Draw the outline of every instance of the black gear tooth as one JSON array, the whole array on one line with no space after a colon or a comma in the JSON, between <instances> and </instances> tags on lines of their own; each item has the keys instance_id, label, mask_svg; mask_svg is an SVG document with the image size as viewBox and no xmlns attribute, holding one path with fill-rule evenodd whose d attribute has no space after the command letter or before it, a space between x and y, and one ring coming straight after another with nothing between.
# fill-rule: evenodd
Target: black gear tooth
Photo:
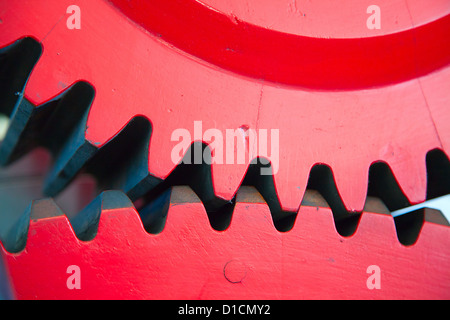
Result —
<instances>
[{"instance_id":1,"label":"black gear tooth","mask_svg":"<svg viewBox=\"0 0 450 320\"><path fill-rule=\"evenodd\" d=\"M0 112L6 115L10 116L18 104L22 100L24 89L33 69L41 56L43 51L41 44L33 38L29 37L25 37L18 40L6 47L0 49Z\"/></svg>"},{"instance_id":2,"label":"black gear tooth","mask_svg":"<svg viewBox=\"0 0 450 320\"><path fill-rule=\"evenodd\" d=\"M346 208L337 188L332 170L329 166L321 164L316 164L311 169L307 187L307 189L317 190L323 197L328 204L332 211L336 230L341 236L346 237L352 236L355 232L359 224L361 216L361 212L349 212Z\"/></svg>"},{"instance_id":3,"label":"black gear tooth","mask_svg":"<svg viewBox=\"0 0 450 320\"><path fill-rule=\"evenodd\" d=\"M98 196L82 210L69 218L69 220L76 235L81 241L90 241L94 239L97 234L101 215L104 210L110 210L122 208L134 208L133 204L126 194L121 191L115 190L103 191L99 196Z\"/></svg>"},{"instance_id":4,"label":"black gear tooth","mask_svg":"<svg viewBox=\"0 0 450 320\"><path fill-rule=\"evenodd\" d=\"M424 224L424 210L418 210L413 212L399 216L394 217L396 231L397 237L400 243L405 246L410 246L416 243L419 237Z\"/></svg>"},{"instance_id":5,"label":"black gear tooth","mask_svg":"<svg viewBox=\"0 0 450 320\"><path fill-rule=\"evenodd\" d=\"M377 197L381 199L391 211L397 210L401 208L410 206L411 204L396 180L394 175L388 164L384 162L376 162L371 165L369 172L369 176L368 195Z\"/></svg>"},{"instance_id":6,"label":"black gear tooth","mask_svg":"<svg viewBox=\"0 0 450 320\"><path fill-rule=\"evenodd\" d=\"M32 203L30 205L14 224L4 234L0 235L0 239L4 247L8 252L13 253L18 253L24 250L26 246L32 208Z\"/></svg>"},{"instance_id":7,"label":"black gear tooth","mask_svg":"<svg viewBox=\"0 0 450 320\"><path fill-rule=\"evenodd\" d=\"M282 207L276 192L274 180L272 175L260 175L261 169L271 170L271 164L261 160L260 158L257 158L252 161L244 178L243 185L254 186L261 195L269 207L275 228L279 231L284 232L291 230L294 225L297 216L297 212L284 211Z\"/></svg>"},{"instance_id":8,"label":"black gear tooth","mask_svg":"<svg viewBox=\"0 0 450 320\"><path fill-rule=\"evenodd\" d=\"M151 123L145 117L137 116L130 120L128 124L111 140L107 144L100 148L96 154L86 164L85 170L92 175L95 176L101 189L116 189L124 191L133 201L141 197L160 184L163 181L151 175L148 171L148 158L150 139L152 131ZM121 171L116 169L121 167Z\"/></svg>"},{"instance_id":9,"label":"black gear tooth","mask_svg":"<svg viewBox=\"0 0 450 320\"><path fill-rule=\"evenodd\" d=\"M173 192L173 188L170 188L157 197L152 201L139 210L139 214L144 227L147 232L151 234L157 234L162 232L165 226L167 218L168 211L170 206L172 194L181 194L177 190Z\"/></svg>"},{"instance_id":10,"label":"black gear tooth","mask_svg":"<svg viewBox=\"0 0 450 320\"><path fill-rule=\"evenodd\" d=\"M25 211L10 228L0 235L0 240L8 252L15 253L21 252L25 249L27 241L30 222L32 220L37 220L56 217L65 215L59 207L54 201L53 199L41 199L32 201Z\"/></svg>"},{"instance_id":11,"label":"black gear tooth","mask_svg":"<svg viewBox=\"0 0 450 320\"><path fill-rule=\"evenodd\" d=\"M431 199L450 194L450 161L448 157L445 152L441 149L433 149L427 153L426 159L427 169L427 199Z\"/></svg>"},{"instance_id":12,"label":"black gear tooth","mask_svg":"<svg viewBox=\"0 0 450 320\"><path fill-rule=\"evenodd\" d=\"M103 199L104 193L98 196L91 202L82 210L73 216L69 217L70 223L75 234L80 240L85 241L89 241L94 239L97 234L102 208Z\"/></svg>"}]
</instances>

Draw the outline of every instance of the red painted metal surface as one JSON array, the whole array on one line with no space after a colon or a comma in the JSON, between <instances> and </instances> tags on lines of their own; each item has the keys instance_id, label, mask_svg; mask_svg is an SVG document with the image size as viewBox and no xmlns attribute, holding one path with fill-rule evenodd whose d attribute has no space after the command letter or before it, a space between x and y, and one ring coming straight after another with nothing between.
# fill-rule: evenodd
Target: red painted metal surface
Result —
<instances>
[{"instance_id":1,"label":"red painted metal surface","mask_svg":"<svg viewBox=\"0 0 450 320\"><path fill-rule=\"evenodd\" d=\"M136 116L146 118L151 125L146 172L161 181L169 177L178 165L170 158L176 142L171 141L172 132L181 128L191 132L192 141L212 142L192 134L195 121L202 121L202 129L279 129L279 158L246 149L247 158L243 164L211 164L212 190L217 199L230 200L236 196L253 157L266 156L278 170L273 176L274 196L263 196L280 206L280 210L298 214L293 230L281 234L273 226L266 203L237 202L230 227L224 231L214 231L208 223L202 203L171 203L165 230L157 235L147 235L133 207L103 210L97 236L89 243L78 240L65 216L31 220L26 249L19 253L5 253L17 295L23 298L449 298L449 228L425 222L417 243L409 247L402 246L396 238L392 219L384 215L364 212L355 235L344 239L333 229L331 208L301 207L312 168L319 163L330 167L339 198L347 211L362 212L368 195L369 169L376 162L386 162L409 203L423 202L427 196L427 154L436 148L449 155L450 141L449 119L450 44L447 40L450 29L450 7L447 1L379 1L383 17L381 30L369 30L366 26L368 1L348 1L337 10L331 0L314 4L295 1L201 1L80 0L76 3L81 9L81 30L71 30L66 27L67 8L73 2L64 0L24 1L4 1L0 5L0 49L25 36L33 37L42 48L42 53L27 82L23 96L36 110L59 100L80 81L91 85L95 92L81 136L99 155ZM68 290L66 269L69 265L79 265L83 273L83 290ZM378 264L383 271L382 290L368 290L366 267ZM78 171L68 157L57 156L58 174L69 182ZM76 115L86 102L69 105ZM133 167L124 175L135 176Z\"/></svg>"},{"instance_id":2,"label":"red painted metal surface","mask_svg":"<svg viewBox=\"0 0 450 320\"><path fill-rule=\"evenodd\" d=\"M169 143L172 132L178 128L192 129L194 121L201 120L204 128L237 129L243 126L253 129L280 128L280 144L283 153L280 157L280 170L274 177L282 209L296 211L299 207L311 166L316 163L326 163L332 167L342 198L348 210L360 211L365 198L368 168L373 162L381 160L389 163L411 204L425 200L425 153L434 148L448 149L448 131L440 115L449 98L445 90L435 87L433 83L447 83L449 49L443 36L448 30L448 6L444 3L436 3L442 10L438 17L434 12L426 24L392 34L346 40L356 44L368 42L368 48L380 46L377 57L355 52L360 57L350 62L347 55L338 53L349 46L340 44L339 40L320 40L332 48L323 51L345 60L328 62L326 58L312 71L316 76L298 76L306 82L318 78L324 83L310 86L320 89L348 89L339 92L315 91L283 86L275 82L241 76L227 72L214 65L208 64L173 47L178 44L184 49L184 42L193 37L189 32L184 38L181 32L164 42L159 36L140 31L115 8L103 1L80 2L78 6L83 7L83 27L77 31L67 29L64 14L69 2L62 1L44 6L40 3L23 1L19 3L9 2L3 6L1 45L5 45L25 35L31 35L42 43L45 51L26 85L25 96L36 105L40 105L76 81L85 80L94 85L96 94L87 122L86 139L94 145L101 147L119 132L137 114L150 119L152 126L150 147L158 152L149 152L149 173L159 178L166 178L176 166L170 158L175 142ZM242 181L250 159L244 164L212 164L214 192L220 198L231 199ZM184 2L183 10L177 11L176 1L137 2L138 7L146 5L159 6L177 17L186 13L180 20L190 22L188 13L202 5L189 1ZM211 45L202 44L200 34L192 44L192 51L220 66L219 53L203 52ZM226 29L225 18L212 9L203 6L198 15L211 15L212 23ZM246 60L255 60L245 54L236 57L230 53L230 63L253 68ZM362 83L361 77L348 74L352 70L363 70L363 78L373 82L362 85L367 90L352 90L355 82ZM415 46L411 34L435 43ZM241 23L230 34L232 42L247 24ZM292 58L280 60L302 67L310 64L306 58L294 64ZM254 26L255 42L260 43L258 32L263 32L260 27ZM316 51L305 50L303 54L317 57ZM297 36L292 41L317 41ZM343 85L334 87L325 81L337 81ZM272 53L263 51L257 56L270 57ZM268 31L273 36L283 38L284 34ZM402 46L389 47L393 39ZM413 56L419 60L402 64ZM388 83L411 79L388 87ZM116 61L134 61L131 66ZM370 72L386 72L379 77ZM225 66L235 71L236 66ZM251 76L253 71L242 71Z\"/></svg>"},{"instance_id":3,"label":"red painted metal surface","mask_svg":"<svg viewBox=\"0 0 450 320\"><path fill-rule=\"evenodd\" d=\"M343 201L349 210L360 211L365 198L368 168L375 160L387 161L411 203L423 202L425 195L425 153L434 148L448 149L448 133L440 115L448 97L445 90L435 87L432 83L448 83L448 65L449 49L444 35L448 30L448 5L439 3L442 14L421 26L391 34L365 38L327 40L292 36L292 42L323 41L326 50L312 50L308 43L301 55L309 55L294 64L295 56L273 60L272 56L289 50L268 45L272 52L257 50L258 60L245 53L238 56L225 53L226 61L220 61L223 46L218 42L216 52L211 52L215 47L202 42L203 37L214 37L215 28L208 28L192 40L195 29L186 33L174 32L192 20L188 13L194 9L199 18L210 17L204 23L218 24L219 32L229 27L230 20L213 10L190 1L184 1L180 10L176 1L137 2L136 6L152 6L147 23L159 23L152 14L166 9L176 18L180 16L180 24L168 29L167 44L157 35L140 31L116 9L103 1L79 2L84 11L82 30L67 30L64 11L70 3L63 1L43 3L21 1L4 3L1 45L5 45L25 35L31 35L42 43L45 51L30 78L24 95L38 106L78 80L86 80L94 85L96 94L87 122L86 139L96 146L102 146L119 132L136 115L144 115L152 123L151 149L158 150L157 154L149 152L149 173L159 178L166 178L175 166L170 157L175 143L169 143L173 131L178 128L192 129L194 121L203 120L203 128L236 129L245 126L252 129L280 128L280 170L274 177L282 208L291 211L298 210L311 166L319 162L332 166ZM232 199L244 175L250 159L243 165L212 164L214 194L225 199ZM230 42L238 41L241 28L255 33L245 44L244 52L253 50L253 45L266 45L265 36L275 37L289 48L291 42L284 43L285 34L248 25L242 22L230 31ZM312 81L309 86L321 89L317 91L288 87L262 79L270 76L272 67L303 81ZM177 45L213 63L257 78L237 76L172 48L171 40ZM345 52L367 42L367 51L374 52L373 56L357 50L349 55ZM315 67L305 76L291 70L297 66L302 69ZM291 65L290 71L271 64L277 61ZM260 69L249 61L265 61ZM337 58L318 57L318 51ZM322 89L345 89L347 91L327 92ZM351 75L352 70L363 70L361 75ZM254 74L255 70L268 71L265 75ZM117 0L116 4L126 10L125 5ZM409 80L402 83L386 86L390 83ZM417 40L427 38L427 44ZM361 86L368 90L353 90ZM311 65L312 58L320 60ZM254 68L246 71L240 67Z\"/></svg>"},{"instance_id":4,"label":"red painted metal surface","mask_svg":"<svg viewBox=\"0 0 450 320\"><path fill-rule=\"evenodd\" d=\"M337 39L310 37L282 33L242 21L236 16L223 14L195 1L136 1L114 0L112 2L134 21L144 26L147 30L188 53L226 69L255 78L283 84L326 90L347 89L357 89L385 85L418 77L446 65L450 62L449 53L450 47L445 39L450 26L450 17L446 16L430 23L403 31L376 37ZM326 77L321 70L326 70ZM274 0L265 3L276 3ZM280 3L279 11L283 11Z\"/></svg>"},{"instance_id":5,"label":"red painted metal surface","mask_svg":"<svg viewBox=\"0 0 450 320\"><path fill-rule=\"evenodd\" d=\"M77 238L66 215L31 220L25 250L16 254L6 254L17 296L23 299L257 299L444 299L450 298L449 244L449 228L435 223L425 222L417 243L409 247L401 245L397 238L393 218L385 214L363 213L356 235L349 238L340 237L335 230L331 211L327 208L303 206L296 224L291 232L279 233L273 225L269 209L261 197L238 197L231 224L227 230L219 232L212 229L203 206L199 200L180 202L195 197L174 190L178 200L172 198L164 230L157 235L147 233L133 206L102 211L95 239L85 242ZM377 265L381 270L381 290L368 290L367 283L370 274L366 271L370 265ZM80 290L68 290L67 281L71 274L66 271L70 265L80 266ZM241 192L255 192L244 188Z\"/></svg>"}]
</instances>

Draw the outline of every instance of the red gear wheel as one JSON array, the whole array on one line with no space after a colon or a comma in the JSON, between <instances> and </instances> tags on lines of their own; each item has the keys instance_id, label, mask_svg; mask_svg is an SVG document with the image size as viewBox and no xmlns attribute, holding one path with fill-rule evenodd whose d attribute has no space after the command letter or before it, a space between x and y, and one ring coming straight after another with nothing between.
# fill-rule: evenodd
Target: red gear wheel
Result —
<instances>
[{"instance_id":1,"label":"red gear wheel","mask_svg":"<svg viewBox=\"0 0 450 320\"><path fill-rule=\"evenodd\" d=\"M73 258L86 269L100 268L99 277L116 276L105 265L120 265L119 258L125 255L128 269L137 274L136 281L160 289L128 291L127 279L118 274L113 288L99 285L97 276L88 280L98 288L81 294L93 298L102 296L100 287L112 296L145 298L178 297L269 297L290 298L307 297L308 292L323 298L327 289L319 289L312 271L322 268L333 297L350 297L349 292L337 288L354 278L357 296L374 296L351 275L362 270L362 278L370 260L358 249L365 244L397 279L405 280L400 276L407 266L395 260L397 256L410 255L419 260L418 273L428 270L430 262L420 259L433 252L430 274L438 274L437 278L421 277L410 288L427 284L431 289L423 291L424 297L445 297L450 290L438 283L448 283L448 230L426 213L396 219L396 233L406 249L390 236L385 245L393 250L387 253L373 241L366 225L376 224L377 241L390 226L383 226L388 217L365 213L385 213L449 193L450 171L447 155L450 141L448 102L450 98L444 84L450 81L450 43L446 41L450 25L450 9L446 1L425 2L381 1L383 28L370 31L366 25L368 1L347 1L339 10L343 15L331 15L335 10L330 1L314 4L291 1L245 1L246 6L237 1L125 1L81 0L76 4L81 11L81 29L67 28L69 1L45 0L45 4L35 1L8 2L0 4L2 77L2 112L10 116L10 127L0 148L0 160L7 165L38 145L48 148L55 159L44 188L49 197L58 193L83 169L97 177L101 190L120 189L137 205L143 225L137 225L132 205L122 201L105 207L93 205L69 221L51 208L31 209L8 235L2 237L14 284L20 297L47 297L58 284L50 280L48 291L36 292L38 284L24 288L26 270L42 262L40 256L31 249L45 238L56 245L39 249L54 257L59 270ZM279 130L279 157L245 146L245 163L180 165L171 158L175 144L171 136L176 129L190 129L200 120L204 129L233 130ZM173 210L196 214L205 210L214 229L192 226L190 217L173 219L175 225L183 220L190 227L179 232L167 231ZM153 246L163 246L183 259L152 264L151 276L164 274L170 285L160 287L147 279L140 263L163 259L164 252L154 253ZM324 216L332 212L337 234L329 234L329 218L307 223L311 238L302 239L300 212L322 207ZM176 185L189 185L200 199L204 208L189 196L177 210L169 192ZM236 268L250 284L243 292L236 289L234 277L216 273L228 266L227 261L238 261ZM250 226L233 228L240 211L263 212ZM304 262L315 261L304 269L308 285L300 293L291 285L305 281L290 275ZM184 280L181 266L186 262L207 290L190 286L196 279ZM119 215L121 233L115 226L96 232L97 221ZM34 240L28 232L28 220L34 209L43 218L30 224L42 238ZM248 184L255 187L269 207L253 191L247 200L240 199L238 191ZM193 134L189 142L206 150L212 140ZM341 267L321 265L330 250L337 250L327 258L343 257ZM384 292L384 297L411 297L415 289ZM119 248L120 255L108 255L120 236L132 243ZM387 209L366 207L372 195L382 199ZM324 200L307 201L307 188L318 190ZM275 267L279 286L268 280L270 267ZM281 255L275 264L263 265L275 251ZM72 296L63 282L57 296ZM259 175L261 167L272 167L273 175ZM161 233L142 240L142 227L151 233ZM317 251L302 251L301 247L314 248L315 241L321 241ZM267 229L268 211L276 229ZM86 253L92 262L91 267L82 262ZM135 261L136 252L142 252L143 262ZM252 160L265 157L272 165ZM38 279L41 284L50 275L42 274ZM60 227L56 238L48 232ZM209 271L214 275L210 280L203 274ZM254 227L265 229L261 237ZM335 272L340 272L339 281L334 282ZM184 249L198 252L189 256ZM83 243L84 235L93 242ZM199 265L197 259L209 261ZM186 242L178 249L181 238ZM386 286L397 286L400 280Z\"/></svg>"}]
</instances>

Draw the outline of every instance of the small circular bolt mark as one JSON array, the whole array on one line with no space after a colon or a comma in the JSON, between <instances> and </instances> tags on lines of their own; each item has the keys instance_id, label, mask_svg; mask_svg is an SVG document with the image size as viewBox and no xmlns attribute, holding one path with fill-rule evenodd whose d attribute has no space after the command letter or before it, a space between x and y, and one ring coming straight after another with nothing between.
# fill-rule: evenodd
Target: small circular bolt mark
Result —
<instances>
[{"instance_id":1,"label":"small circular bolt mark","mask_svg":"<svg viewBox=\"0 0 450 320\"><path fill-rule=\"evenodd\" d=\"M224 265L223 272L224 276L228 282L235 284L238 283L241 283L247 274L247 268L245 264L238 260L230 260Z\"/></svg>"}]
</instances>

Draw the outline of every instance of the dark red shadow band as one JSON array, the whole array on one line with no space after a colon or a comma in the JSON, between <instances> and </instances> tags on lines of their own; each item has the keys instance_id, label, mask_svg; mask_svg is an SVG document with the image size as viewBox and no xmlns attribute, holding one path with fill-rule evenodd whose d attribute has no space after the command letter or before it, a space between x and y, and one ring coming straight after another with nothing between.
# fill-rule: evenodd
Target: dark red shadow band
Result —
<instances>
[{"instance_id":1,"label":"dark red shadow band","mask_svg":"<svg viewBox=\"0 0 450 320\"><path fill-rule=\"evenodd\" d=\"M450 63L450 15L422 26L398 33L382 36L354 39L328 39L299 36L270 30L244 22L220 13L192 0L109 0L131 19L153 34L188 53L220 67L249 77L282 84L321 90L342 90L367 88L387 85L412 79L427 74Z\"/></svg>"}]
</instances>

